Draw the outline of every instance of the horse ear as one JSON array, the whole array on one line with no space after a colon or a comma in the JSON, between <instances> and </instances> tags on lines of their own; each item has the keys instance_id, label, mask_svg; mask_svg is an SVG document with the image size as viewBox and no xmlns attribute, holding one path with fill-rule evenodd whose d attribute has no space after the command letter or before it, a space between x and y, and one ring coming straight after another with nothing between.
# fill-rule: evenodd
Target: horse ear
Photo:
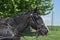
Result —
<instances>
[{"instance_id":1,"label":"horse ear","mask_svg":"<svg viewBox=\"0 0 60 40\"><path fill-rule=\"evenodd\" d=\"M34 13L37 13L35 14L40 15L39 9L37 7L34 9Z\"/></svg>"}]
</instances>

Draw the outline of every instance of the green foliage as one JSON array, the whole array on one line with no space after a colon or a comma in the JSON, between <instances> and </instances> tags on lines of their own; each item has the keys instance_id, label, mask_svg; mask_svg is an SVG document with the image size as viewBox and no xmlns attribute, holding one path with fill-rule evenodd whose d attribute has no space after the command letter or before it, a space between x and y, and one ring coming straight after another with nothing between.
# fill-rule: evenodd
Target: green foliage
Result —
<instances>
[{"instance_id":1,"label":"green foliage","mask_svg":"<svg viewBox=\"0 0 60 40\"><path fill-rule=\"evenodd\" d=\"M45 15L50 13L50 12L53 8L52 0L0 0L0 18L3 17L9 17L17 14L21 12L25 12L23 11L30 9L35 9L37 7L39 10L41 14L41 15Z\"/></svg>"}]
</instances>

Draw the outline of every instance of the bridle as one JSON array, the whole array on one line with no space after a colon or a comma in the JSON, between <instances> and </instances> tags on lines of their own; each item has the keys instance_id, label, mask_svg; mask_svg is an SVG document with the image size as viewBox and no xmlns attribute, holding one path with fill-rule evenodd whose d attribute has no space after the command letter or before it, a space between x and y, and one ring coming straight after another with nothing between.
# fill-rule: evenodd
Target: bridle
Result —
<instances>
[{"instance_id":1,"label":"bridle","mask_svg":"<svg viewBox=\"0 0 60 40\"><path fill-rule=\"evenodd\" d=\"M35 18L34 19L34 15L32 11L30 14L30 19L35 23L36 27L38 24ZM36 38L31 39L33 40L34 39L38 40L39 31L38 33L39 28L37 26L36 34ZM27 40L24 36L22 37L26 40ZM31 20L30 22L30 28L31 26Z\"/></svg>"},{"instance_id":2,"label":"bridle","mask_svg":"<svg viewBox=\"0 0 60 40\"><path fill-rule=\"evenodd\" d=\"M36 26L38 25L38 24L35 18L34 17L34 13L33 15L32 13L31 18L34 22ZM39 28L37 27L36 34L36 40L38 40L37 37L38 39L39 31L38 33Z\"/></svg>"}]
</instances>

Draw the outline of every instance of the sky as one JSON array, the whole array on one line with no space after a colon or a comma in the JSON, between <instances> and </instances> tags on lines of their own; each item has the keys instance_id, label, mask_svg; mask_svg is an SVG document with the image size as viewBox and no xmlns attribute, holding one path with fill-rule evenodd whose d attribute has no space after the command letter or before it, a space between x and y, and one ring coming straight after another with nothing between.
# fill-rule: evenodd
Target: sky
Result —
<instances>
[{"instance_id":1,"label":"sky","mask_svg":"<svg viewBox=\"0 0 60 40\"><path fill-rule=\"evenodd\" d=\"M53 4L54 2L53 14L53 25L56 26L60 26L60 0L52 0ZM42 17L45 24L47 25L51 25L52 13L52 12L49 14L44 16L40 16Z\"/></svg>"}]
</instances>

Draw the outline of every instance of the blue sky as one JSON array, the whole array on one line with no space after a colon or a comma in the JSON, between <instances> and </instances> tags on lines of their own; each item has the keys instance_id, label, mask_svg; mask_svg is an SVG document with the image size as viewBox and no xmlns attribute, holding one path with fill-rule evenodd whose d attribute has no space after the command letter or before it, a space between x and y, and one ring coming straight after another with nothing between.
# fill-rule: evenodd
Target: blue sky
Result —
<instances>
[{"instance_id":1,"label":"blue sky","mask_svg":"<svg viewBox=\"0 0 60 40\"><path fill-rule=\"evenodd\" d=\"M54 6L53 13L54 11L53 18L53 25L56 26L60 26L60 0L52 0L53 4L54 2ZM52 14L51 16L52 13L49 14L41 17L43 18L45 24L47 25L51 25L51 18Z\"/></svg>"}]
</instances>

